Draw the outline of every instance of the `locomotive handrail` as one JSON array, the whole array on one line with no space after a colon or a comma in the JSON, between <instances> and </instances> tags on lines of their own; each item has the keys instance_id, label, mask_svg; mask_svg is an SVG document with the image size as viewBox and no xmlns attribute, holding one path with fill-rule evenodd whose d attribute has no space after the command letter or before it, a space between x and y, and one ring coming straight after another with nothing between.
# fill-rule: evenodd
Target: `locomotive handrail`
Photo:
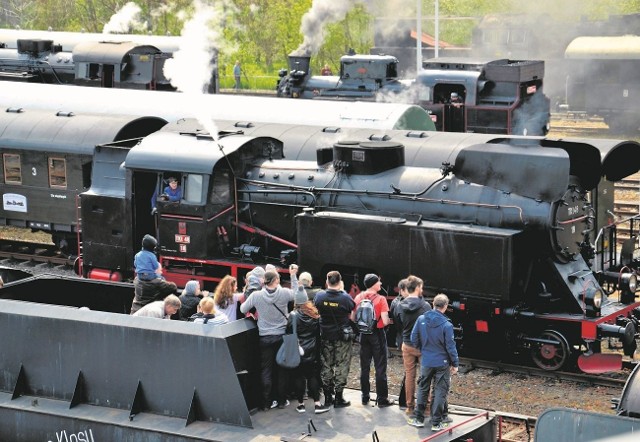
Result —
<instances>
[{"instance_id":1,"label":"locomotive handrail","mask_svg":"<svg viewBox=\"0 0 640 442\"><path fill-rule=\"evenodd\" d=\"M381 197L390 199L407 200L428 203L455 205L459 205L473 207L495 209L511 209L517 211L520 222L525 223L522 207L514 205L501 205L461 201L418 197L413 193L402 193L379 191L374 191L354 189L345 189L295 186L294 185L275 183L268 183L254 180L238 179L240 181L249 183L265 187L272 186L278 188L285 188L291 191L298 191L305 194L312 195L315 204L316 197L315 193L338 193L356 195L364 195L372 197ZM265 194L274 193L290 194L290 192L280 191L258 190L250 190L242 189L238 193L261 193ZM239 202L270 204L275 204L257 201L249 201L243 200Z\"/></svg>"},{"instance_id":2,"label":"locomotive handrail","mask_svg":"<svg viewBox=\"0 0 640 442\"><path fill-rule=\"evenodd\" d=\"M600 240L600 238L604 233L605 230L609 230L617 226L617 225L636 220L640 221L640 214L635 214L623 219L615 220L600 229L595 239L596 249L597 251L597 246Z\"/></svg>"}]
</instances>

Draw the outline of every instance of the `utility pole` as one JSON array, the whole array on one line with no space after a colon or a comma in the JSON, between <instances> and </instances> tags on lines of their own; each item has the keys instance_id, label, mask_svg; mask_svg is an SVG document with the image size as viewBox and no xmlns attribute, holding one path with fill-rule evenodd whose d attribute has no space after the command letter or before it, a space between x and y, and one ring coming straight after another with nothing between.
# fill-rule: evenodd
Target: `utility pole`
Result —
<instances>
[{"instance_id":1,"label":"utility pole","mask_svg":"<svg viewBox=\"0 0 640 442\"><path fill-rule=\"evenodd\" d=\"M439 55L439 0L435 0L435 57L437 58Z\"/></svg>"},{"instance_id":2,"label":"utility pole","mask_svg":"<svg viewBox=\"0 0 640 442\"><path fill-rule=\"evenodd\" d=\"M422 68L422 16L421 12L422 6L422 0L416 0L416 62L416 73L419 73Z\"/></svg>"}]
</instances>

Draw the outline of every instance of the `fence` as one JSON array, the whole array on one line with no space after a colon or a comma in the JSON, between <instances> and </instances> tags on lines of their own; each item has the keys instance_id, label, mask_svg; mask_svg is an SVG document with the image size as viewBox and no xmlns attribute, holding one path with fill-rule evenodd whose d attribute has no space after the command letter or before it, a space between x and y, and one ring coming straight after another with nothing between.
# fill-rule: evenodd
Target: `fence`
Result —
<instances>
[{"instance_id":1,"label":"fence","mask_svg":"<svg viewBox=\"0 0 640 442\"><path fill-rule=\"evenodd\" d=\"M274 75L270 76L249 76L243 73L241 80L241 85L240 89L245 90L250 90L271 91L275 94L276 87L280 77ZM219 80L219 86L221 90L226 89L235 89L235 80L233 75L220 75Z\"/></svg>"}]
</instances>

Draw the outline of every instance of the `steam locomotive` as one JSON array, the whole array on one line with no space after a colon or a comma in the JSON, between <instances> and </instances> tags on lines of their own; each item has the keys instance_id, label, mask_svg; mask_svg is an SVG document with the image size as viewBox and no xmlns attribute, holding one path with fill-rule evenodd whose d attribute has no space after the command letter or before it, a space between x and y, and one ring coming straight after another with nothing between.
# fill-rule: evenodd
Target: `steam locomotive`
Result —
<instances>
[{"instance_id":1,"label":"steam locomotive","mask_svg":"<svg viewBox=\"0 0 640 442\"><path fill-rule=\"evenodd\" d=\"M176 91L165 76L163 70L166 60L179 50L183 41L181 37L137 35L133 34L104 34L0 29L0 80L36 83L66 84L110 88L161 90ZM218 92L218 74L213 70L208 93Z\"/></svg>"},{"instance_id":2,"label":"steam locomotive","mask_svg":"<svg viewBox=\"0 0 640 442\"><path fill-rule=\"evenodd\" d=\"M550 101L543 93L544 61L525 61L444 57L426 60L415 80L399 80L397 70L398 59L388 55L347 55L340 58L340 76L310 76L310 56L289 55L289 71L281 70L276 95L283 97L319 99L349 99L416 103L429 111L437 130L455 132L491 133L527 135L544 135L549 131Z\"/></svg>"},{"instance_id":3,"label":"steam locomotive","mask_svg":"<svg viewBox=\"0 0 640 442\"><path fill-rule=\"evenodd\" d=\"M12 81L79 85L110 88L123 88L175 90L163 74L164 63L170 56L153 46L139 45L132 42L116 42L106 41L78 43L71 52L63 52L61 45L55 45L52 40L31 40L18 40L17 49L0 49L0 79Z\"/></svg>"},{"instance_id":4,"label":"steam locomotive","mask_svg":"<svg viewBox=\"0 0 640 442\"><path fill-rule=\"evenodd\" d=\"M317 151L315 161L290 159L281 141L269 136L248 136L241 131L212 134L188 118L162 127L162 119L120 116L62 115L30 110L2 114L3 213L28 214L33 208L56 201L60 214L78 195L82 245L81 273L88 278L116 281L131 276L133 257L145 233L154 232L159 240L159 253L166 277L181 285L194 277L210 287L228 273L240 277L257 263L298 261L304 269L318 276L333 268L341 271L350 285L370 270L380 274L391 291L394 282L411 272L424 278L428 292L445 292L452 298L452 315L462 347L490 342L494 348L530 351L536 364L551 371L569 365L577 355L582 368L594 370L590 361L617 368L622 356L601 354L602 341L618 341L628 356L634 354L640 308L635 296L638 264L638 236L634 232L626 251L619 255L615 251L616 223L601 229L599 246L594 246L593 222L597 210L588 195L604 176L614 180L640 169L636 142L507 138L442 133L431 143L424 139L422 149L433 164L419 167L404 160L416 153L397 141L346 138ZM157 213L151 214L150 198L170 175L180 180L184 197L179 203L157 201ZM83 152L79 134L90 135L96 149ZM608 281L618 285L619 296L607 296L601 285Z\"/></svg>"}]
</instances>

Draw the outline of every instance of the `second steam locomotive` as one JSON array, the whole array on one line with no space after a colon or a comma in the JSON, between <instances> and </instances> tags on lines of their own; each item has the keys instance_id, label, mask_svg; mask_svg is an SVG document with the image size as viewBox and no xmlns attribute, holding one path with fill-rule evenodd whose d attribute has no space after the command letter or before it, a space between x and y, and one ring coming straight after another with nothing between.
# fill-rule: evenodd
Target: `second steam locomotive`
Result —
<instances>
[{"instance_id":1,"label":"second steam locomotive","mask_svg":"<svg viewBox=\"0 0 640 442\"><path fill-rule=\"evenodd\" d=\"M3 222L34 210L54 192L62 203L79 200L82 237L82 275L96 279L119 280L132 276L133 257L145 233L155 233L159 240L159 253L166 277L181 285L194 278L210 287L228 273L240 277L257 263L298 261L303 268L320 278L329 270L340 270L350 285L372 270L381 275L391 291L395 282L410 272L423 278L429 293L445 292L452 299L452 316L461 346L530 352L536 365L552 371L569 365L577 356L580 367L589 371L619 365L622 356L601 354L603 341L617 341L627 355L634 355L640 316L640 304L636 299L638 235L635 229L621 255L615 252L616 223L601 229L598 243L593 228L598 209L589 194L605 176L614 181L639 170L638 143L621 141L580 141L445 134L423 140L421 148L434 164L419 166L404 160L415 153L396 140L373 140L354 135L315 151L315 160L293 160L278 138L232 133L211 134L189 119L157 129L164 123L154 118L108 116L100 126L92 115L56 115L47 111L26 111L2 114L2 164ZM180 180L184 196L179 202L157 201L157 212L151 210L150 199L170 176ZM79 134L92 134L96 148L83 154L73 148L82 144ZM601 286L606 283L615 284L619 294L609 296Z\"/></svg>"},{"instance_id":2,"label":"second steam locomotive","mask_svg":"<svg viewBox=\"0 0 640 442\"><path fill-rule=\"evenodd\" d=\"M312 76L310 72L310 56L289 55L289 71L281 70L277 91L278 96L297 98L385 101L419 104L429 112L437 130L453 132L493 133L523 135L544 135L549 131L550 111L550 102L543 92L544 62L531 60L521 61L502 59L498 60L445 57L430 59L423 62L423 68L414 80L400 80L397 71L398 59L388 55L346 55L341 58L339 76Z\"/></svg>"}]
</instances>

